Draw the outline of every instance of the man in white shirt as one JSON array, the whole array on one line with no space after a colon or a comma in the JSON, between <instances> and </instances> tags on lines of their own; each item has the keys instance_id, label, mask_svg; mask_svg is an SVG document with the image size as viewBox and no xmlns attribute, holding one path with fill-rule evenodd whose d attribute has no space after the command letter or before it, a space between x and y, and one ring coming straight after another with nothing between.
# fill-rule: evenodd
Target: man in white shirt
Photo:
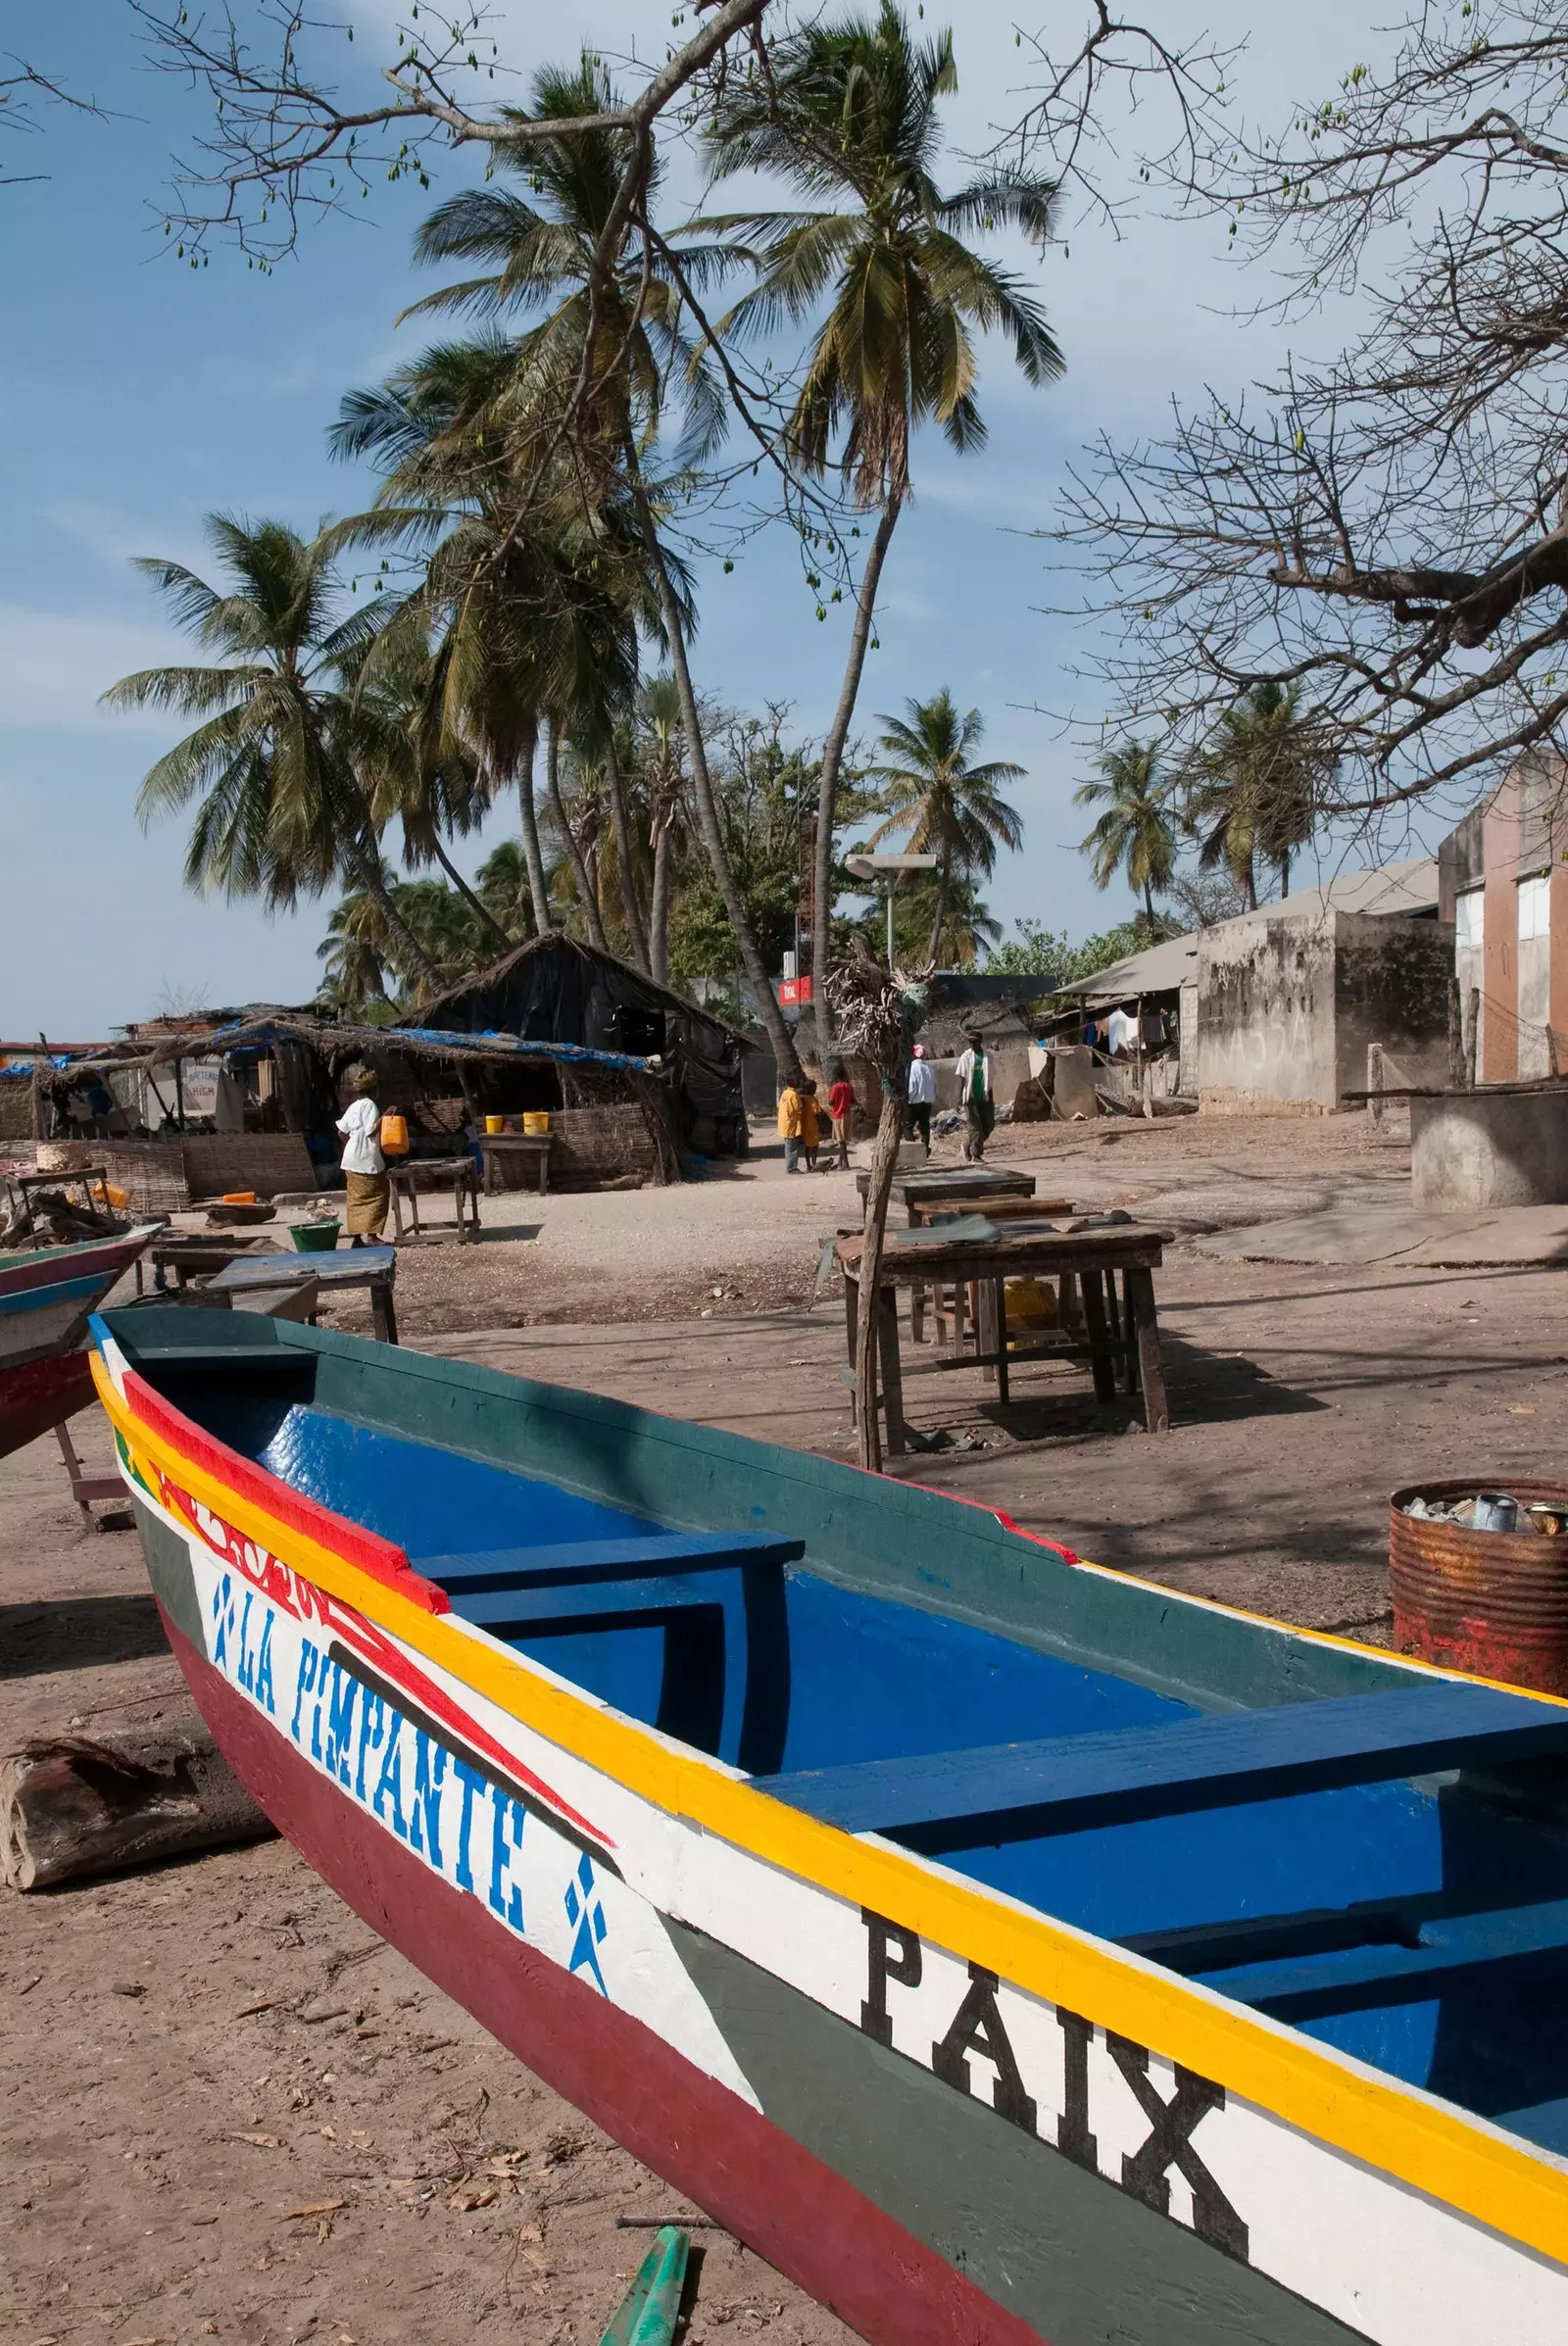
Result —
<instances>
[{"instance_id":1,"label":"man in white shirt","mask_svg":"<svg viewBox=\"0 0 1568 2346\"><path fill-rule=\"evenodd\" d=\"M366 1237L380 1239L390 1204L390 1185L379 1141L381 1114L375 1098L376 1078L369 1070L362 1070L352 1083L353 1098L336 1127L346 1142L341 1160L347 1192L347 1225L352 1246L361 1246Z\"/></svg>"},{"instance_id":2,"label":"man in white shirt","mask_svg":"<svg viewBox=\"0 0 1568 2346\"><path fill-rule=\"evenodd\" d=\"M990 1061L980 1032L974 1029L966 1035L967 1047L956 1061L956 1072L959 1104L966 1110L967 1133L962 1152L966 1161L982 1162L985 1147L995 1123L995 1108Z\"/></svg>"},{"instance_id":3,"label":"man in white shirt","mask_svg":"<svg viewBox=\"0 0 1568 2346\"><path fill-rule=\"evenodd\" d=\"M935 1100L935 1070L922 1046L915 1042L907 1081L908 1126L911 1136L921 1140L926 1155L931 1151L931 1117Z\"/></svg>"}]
</instances>

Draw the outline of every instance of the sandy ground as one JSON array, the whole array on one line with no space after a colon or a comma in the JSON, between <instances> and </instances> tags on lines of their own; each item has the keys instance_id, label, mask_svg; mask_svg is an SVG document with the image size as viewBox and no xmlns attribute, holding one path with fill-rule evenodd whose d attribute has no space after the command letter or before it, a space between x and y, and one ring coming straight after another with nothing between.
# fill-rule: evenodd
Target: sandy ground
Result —
<instances>
[{"instance_id":1,"label":"sandy ground","mask_svg":"<svg viewBox=\"0 0 1568 2346\"><path fill-rule=\"evenodd\" d=\"M0 1906L0 2171L4 2334L28 2346L183 2346L213 2335L268 2346L512 2338L542 2346L593 2346L647 2240L616 2218L679 2214L681 2204L370 1936L283 1845L273 1844ZM1075 1367L1024 1370L1004 1413L977 1374L942 1375L906 1346L906 1399L913 1424L977 1445L906 1461L903 1472L1003 1507L1102 1562L1302 1622L1386 1638L1387 1492L1402 1480L1471 1471L1491 1484L1555 1469L1568 1420L1563 1284L1551 1271L1349 1269L1204 1259L1190 1234L1406 1195L1403 1139L1348 1117L1307 1124L1188 1122L998 1138L1049 1189L1088 1206L1126 1202L1180 1233L1157 1283L1175 1430L1150 1438L1125 1400L1101 1410ZM414 1250L399 1263L399 1306L406 1341L843 1457L851 1446L841 1303L831 1295L808 1309L821 1239L855 1217L853 1183L836 1174L787 1182L765 1155L734 1175L676 1192L499 1201L482 1246ZM33 1731L173 1716L183 1700L128 1531L83 1532L50 1440L0 1463L0 1718L7 1745ZM707 2229L688 2333L828 2346L849 2333L737 2244ZM90 1416L74 1429L85 1452L108 1468L107 1434Z\"/></svg>"}]
</instances>

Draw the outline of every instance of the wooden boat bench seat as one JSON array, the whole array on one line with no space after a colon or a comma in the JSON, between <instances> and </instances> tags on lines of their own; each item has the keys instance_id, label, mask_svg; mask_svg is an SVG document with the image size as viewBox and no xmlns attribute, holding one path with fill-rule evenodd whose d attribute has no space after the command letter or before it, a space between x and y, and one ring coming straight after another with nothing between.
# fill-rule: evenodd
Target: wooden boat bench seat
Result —
<instances>
[{"instance_id":1,"label":"wooden boat bench seat","mask_svg":"<svg viewBox=\"0 0 1568 2346\"><path fill-rule=\"evenodd\" d=\"M579 1540L538 1545L476 1550L418 1559L421 1574L454 1593L520 1588L565 1587L581 1582L726 1569L735 1566L778 1566L798 1560L804 1554L804 1541L756 1534L668 1532L618 1539Z\"/></svg>"},{"instance_id":2,"label":"wooden boat bench seat","mask_svg":"<svg viewBox=\"0 0 1568 2346\"><path fill-rule=\"evenodd\" d=\"M655 1726L704 1751L720 1750L726 1713L726 1686L739 1662L738 1755L742 1768L776 1767L782 1755L788 1717L789 1648L783 1567L804 1553L804 1542L759 1535L671 1533L419 1558L419 1569L447 1589L457 1616L506 1641L527 1648L536 1640L652 1630L663 1632L663 1654ZM721 1577L725 1567L737 1568L732 1582Z\"/></svg>"},{"instance_id":3,"label":"wooden boat bench seat","mask_svg":"<svg viewBox=\"0 0 1568 2346\"><path fill-rule=\"evenodd\" d=\"M1544 1900L1529 1906L1444 1917L1423 1923L1410 1934L1416 1944L1383 1941L1311 1957L1250 1963L1193 1976L1205 1979L1231 1996L1281 2019L1298 2022L1390 2000L1426 2000L1466 1973L1492 1972L1502 1991L1501 1969L1511 1974L1568 1969L1568 1900Z\"/></svg>"},{"instance_id":4,"label":"wooden boat bench seat","mask_svg":"<svg viewBox=\"0 0 1568 2346\"><path fill-rule=\"evenodd\" d=\"M504 1638L571 1634L613 1627L652 1625L693 1608L721 1612L725 1598L722 1589L705 1575L664 1572L643 1577L625 1573L609 1578L550 1582L542 1586L514 1585L490 1590L453 1589L453 1609L459 1616Z\"/></svg>"},{"instance_id":5,"label":"wooden boat bench seat","mask_svg":"<svg viewBox=\"0 0 1568 2346\"><path fill-rule=\"evenodd\" d=\"M759 1781L757 1787L851 1833L879 1832L927 1854L1449 1771L1568 1754L1568 1708L1480 1685L1444 1682L1397 1691L1192 1717L1157 1727L1005 1744L790 1773Z\"/></svg>"}]
</instances>

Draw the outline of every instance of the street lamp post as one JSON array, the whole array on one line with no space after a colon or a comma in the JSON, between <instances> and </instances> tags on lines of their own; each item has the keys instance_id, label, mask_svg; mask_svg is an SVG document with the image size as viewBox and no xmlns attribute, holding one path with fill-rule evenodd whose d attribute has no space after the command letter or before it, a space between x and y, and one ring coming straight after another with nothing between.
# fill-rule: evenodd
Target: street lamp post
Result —
<instances>
[{"instance_id":1,"label":"street lamp post","mask_svg":"<svg viewBox=\"0 0 1568 2346\"><path fill-rule=\"evenodd\" d=\"M906 872L934 870L939 858L933 854L898 853L890 854L858 853L849 855L846 859L847 869L858 878L874 880L879 877L886 878L886 914L887 965L891 973L894 966L894 897L899 878Z\"/></svg>"}]
</instances>

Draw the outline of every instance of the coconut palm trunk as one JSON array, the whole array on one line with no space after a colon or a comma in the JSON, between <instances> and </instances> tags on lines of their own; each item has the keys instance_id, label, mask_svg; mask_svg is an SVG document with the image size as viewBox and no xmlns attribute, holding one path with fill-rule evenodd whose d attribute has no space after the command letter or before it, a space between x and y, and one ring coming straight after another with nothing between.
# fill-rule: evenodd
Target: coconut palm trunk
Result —
<instances>
[{"instance_id":1,"label":"coconut palm trunk","mask_svg":"<svg viewBox=\"0 0 1568 2346\"><path fill-rule=\"evenodd\" d=\"M650 973L659 983L666 984L668 977L668 933L672 854L672 817L660 821L654 844L654 859L649 930Z\"/></svg>"},{"instance_id":2,"label":"coconut palm trunk","mask_svg":"<svg viewBox=\"0 0 1568 2346\"><path fill-rule=\"evenodd\" d=\"M638 967L647 974L651 969L649 941L638 889L632 851L630 824L623 781L612 735L607 733L605 756L622 906L632 957Z\"/></svg>"},{"instance_id":3,"label":"coconut palm trunk","mask_svg":"<svg viewBox=\"0 0 1568 2346\"><path fill-rule=\"evenodd\" d=\"M927 962L933 968L937 965L951 890L952 862L951 854L943 854L939 865L935 905L928 942Z\"/></svg>"},{"instance_id":4,"label":"coconut palm trunk","mask_svg":"<svg viewBox=\"0 0 1568 2346\"><path fill-rule=\"evenodd\" d=\"M538 737L537 725L529 722L523 734L515 771L523 851L536 932L541 937L552 933L553 923L538 828L534 776Z\"/></svg>"},{"instance_id":5,"label":"coconut palm trunk","mask_svg":"<svg viewBox=\"0 0 1568 2346\"><path fill-rule=\"evenodd\" d=\"M395 937L411 967L438 990L443 981L442 973L399 912L382 874L378 852L366 846L364 838L352 831L345 833L341 853L361 887L376 904L391 934Z\"/></svg>"},{"instance_id":6,"label":"coconut palm trunk","mask_svg":"<svg viewBox=\"0 0 1568 2346\"><path fill-rule=\"evenodd\" d=\"M467 904L497 947L499 953L504 954L512 951L514 941L458 869L437 834L432 833L430 845L451 885Z\"/></svg>"},{"instance_id":7,"label":"coconut palm trunk","mask_svg":"<svg viewBox=\"0 0 1568 2346\"><path fill-rule=\"evenodd\" d=\"M714 877L759 1013L773 1051L778 1081L786 1085L800 1082L804 1071L754 937L725 846L706 755L706 746L687 653L683 620L659 537L634 446L628 441L625 448L627 469L676 683L690 766L698 831Z\"/></svg>"},{"instance_id":8,"label":"coconut palm trunk","mask_svg":"<svg viewBox=\"0 0 1568 2346\"><path fill-rule=\"evenodd\" d=\"M863 672L881 574L902 508L902 496L895 490L884 505L862 573L840 699L824 745L820 775L812 904L812 1003L820 1051L825 1061L833 1043L831 1012L826 1002L823 978L827 969L831 930L833 851L837 793L844 753Z\"/></svg>"},{"instance_id":9,"label":"coconut palm trunk","mask_svg":"<svg viewBox=\"0 0 1568 2346\"><path fill-rule=\"evenodd\" d=\"M559 831L573 871L591 942L600 951L608 953L610 950L601 918L595 881L567 814L560 780L561 728L558 721L552 720L549 728L546 757L547 789Z\"/></svg>"}]
</instances>

